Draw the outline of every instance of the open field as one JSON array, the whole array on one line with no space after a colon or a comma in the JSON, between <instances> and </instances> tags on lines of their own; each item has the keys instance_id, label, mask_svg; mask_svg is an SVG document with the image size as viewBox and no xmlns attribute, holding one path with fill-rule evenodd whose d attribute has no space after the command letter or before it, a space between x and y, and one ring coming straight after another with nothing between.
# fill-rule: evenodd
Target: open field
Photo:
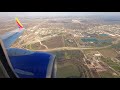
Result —
<instances>
[{"instance_id":1,"label":"open field","mask_svg":"<svg viewBox=\"0 0 120 90\"><path fill-rule=\"evenodd\" d=\"M115 50L116 49L110 48L107 48L103 49L92 49L90 50L86 49L88 50L83 50L85 54L87 54L91 52L92 51L97 51L102 54L102 56L111 58L115 58L119 55L118 54Z\"/></svg>"},{"instance_id":2,"label":"open field","mask_svg":"<svg viewBox=\"0 0 120 90\"><path fill-rule=\"evenodd\" d=\"M99 76L103 78L113 78L111 77L115 78L119 78L118 77L120 78L120 64L118 61L115 61L116 53L113 49L103 49L105 50L102 49L100 50L83 50L85 55L86 55L88 60L90 60L89 63L92 62L90 63L94 62L98 63L100 66L98 69L102 68L100 69L102 70L98 72ZM100 58L95 58L93 53L95 53L96 51L96 55L98 51L99 52L103 55L98 57ZM97 69L97 66L99 65L95 65L95 68L93 67L96 71ZM95 71L91 70L91 71L94 75L94 72L97 74ZM111 54L109 57L109 52ZM94 76L96 77L95 74ZM112 57L112 61L111 59Z\"/></svg>"},{"instance_id":3,"label":"open field","mask_svg":"<svg viewBox=\"0 0 120 90\"><path fill-rule=\"evenodd\" d=\"M32 50L38 50L47 49L43 46L39 44L41 43L38 42L37 43L31 44L28 45L23 48L26 48Z\"/></svg>"},{"instance_id":4,"label":"open field","mask_svg":"<svg viewBox=\"0 0 120 90\"><path fill-rule=\"evenodd\" d=\"M97 50L105 57L115 58L117 55L117 54L114 49L110 48L106 48L106 49Z\"/></svg>"},{"instance_id":5,"label":"open field","mask_svg":"<svg viewBox=\"0 0 120 90\"><path fill-rule=\"evenodd\" d=\"M52 48L63 47L64 43L63 45L62 37L61 36L58 36L54 37L49 39L49 40L41 42L44 44L49 48Z\"/></svg>"},{"instance_id":6,"label":"open field","mask_svg":"<svg viewBox=\"0 0 120 90\"><path fill-rule=\"evenodd\" d=\"M57 77L59 78L63 78L76 77L80 77L79 68L78 70L77 66L69 62L64 63L63 65L59 65L58 63L57 72Z\"/></svg>"},{"instance_id":7,"label":"open field","mask_svg":"<svg viewBox=\"0 0 120 90\"><path fill-rule=\"evenodd\" d=\"M82 52L79 50L72 50L68 51L66 50L62 50L64 51L60 51L50 52L56 55L57 64L58 66L57 73L57 77L62 78L62 77L66 78L71 77L77 77L82 78L83 76L83 78L87 77L91 77L90 71L89 70L84 64L83 57L84 57Z\"/></svg>"},{"instance_id":8,"label":"open field","mask_svg":"<svg viewBox=\"0 0 120 90\"><path fill-rule=\"evenodd\" d=\"M65 35L64 34L64 39L65 47L77 47L77 45L75 41L73 36L69 34Z\"/></svg>"},{"instance_id":9,"label":"open field","mask_svg":"<svg viewBox=\"0 0 120 90\"><path fill-rule=\"evenodd\" d=\"M115 70L119 72L120 72L120 64L117 63L112 61L110 58L107 58L101 57L101 60L106 63Z\"/></svg>"}]
</instances>

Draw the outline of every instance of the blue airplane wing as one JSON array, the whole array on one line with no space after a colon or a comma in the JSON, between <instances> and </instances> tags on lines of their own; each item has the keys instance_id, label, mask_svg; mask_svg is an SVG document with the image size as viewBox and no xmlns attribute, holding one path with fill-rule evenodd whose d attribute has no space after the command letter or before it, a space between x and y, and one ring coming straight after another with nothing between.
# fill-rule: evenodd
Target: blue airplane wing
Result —
<instances>
[{"instance_id":1,"label":"blue airplane wing","mask_svg":"<svg viewBox=\"0 0 120 90\"><path fill-rule=\"evenodd\" d=\"M4 44L5 48L9 48L18 38L23 32L24 30L24 28L20 30L18 29L14 31L9 32L2 36L0 36L0 37L2 40Z\"/></svg>"}]
</instances>

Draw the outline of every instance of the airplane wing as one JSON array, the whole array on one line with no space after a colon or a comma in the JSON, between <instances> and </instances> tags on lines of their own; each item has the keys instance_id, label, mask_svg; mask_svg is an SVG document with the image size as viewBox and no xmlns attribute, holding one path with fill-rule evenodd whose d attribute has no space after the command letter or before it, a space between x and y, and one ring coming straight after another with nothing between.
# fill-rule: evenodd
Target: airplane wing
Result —
<instances>
[{"instance_id":1,"label":"airplane wing","mask_svg":"<svg viewBox=\"0 0 120 90\"><path fill-rule=\"evenodd\" d=\"M23 26L18 19L17 17L16 20L16 24L18 25L18 29L8 32L5 34L0 36L0 37L2 40L4 44L5 48L9 48L18 38L23 32L25 29L24 30Z\"/></svg>"},{"instance_id":2,"label":"airplane wing","mask_svg":"<svg viewBox=\"0 0 120 90\"><path fill-rule=\"evenodd\" d=\"M55 56L50 53L42 52L35 52L27 50L15 48L10 48L11 45L16 41L19 36L23 33L24 29L22 25L18 19L16 17L16 22L19 28L13 31L9 32L4 35L0 37L1 38L0 41L0 66L2 69L5 76L5 77L16 78L14 77L21 78L55 78L56 74L56 67Z\"/></svg>"}]
</instances>

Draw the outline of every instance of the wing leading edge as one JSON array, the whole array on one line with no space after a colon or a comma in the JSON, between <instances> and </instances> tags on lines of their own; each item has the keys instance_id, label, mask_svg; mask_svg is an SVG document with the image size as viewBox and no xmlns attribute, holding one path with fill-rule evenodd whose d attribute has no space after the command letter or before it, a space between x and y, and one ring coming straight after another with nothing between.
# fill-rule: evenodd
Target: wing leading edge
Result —
<instances>
[{"instance_id":1,"label":"wing leading edge","mask_svg":"<svg viewBox=\"0 0 120 90\"><path fill-rule=\"evenodd\" d=\"M4 44L5 48L9 48L18 38L23 32L24 30L23 26L18 19L17 17L16 20L16 24L17 24L19 28L10 32L8 32L4 35L0 36L0 37L2 40Z\"/></svg>"}]
</instances>

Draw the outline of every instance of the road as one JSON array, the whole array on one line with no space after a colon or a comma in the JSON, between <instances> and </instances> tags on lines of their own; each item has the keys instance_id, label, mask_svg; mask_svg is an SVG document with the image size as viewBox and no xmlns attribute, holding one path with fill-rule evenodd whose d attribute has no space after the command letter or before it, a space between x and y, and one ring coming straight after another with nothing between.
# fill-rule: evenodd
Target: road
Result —
<instances>
[{"instance_id":1,"label":"road","mask_svg":"<svg viewBox=\"0 0 120 90\"><path fill-rule=\"evenodd\" d=\"M55 51L68 50L79 50L92 49L102 49L110 47L112 45L108 45L108 46L101 47L89 48L85 47L87 48L83 47L62 47L50 49L44 50L34 50L37 51Z\"/></svg>"}]
</instances>

